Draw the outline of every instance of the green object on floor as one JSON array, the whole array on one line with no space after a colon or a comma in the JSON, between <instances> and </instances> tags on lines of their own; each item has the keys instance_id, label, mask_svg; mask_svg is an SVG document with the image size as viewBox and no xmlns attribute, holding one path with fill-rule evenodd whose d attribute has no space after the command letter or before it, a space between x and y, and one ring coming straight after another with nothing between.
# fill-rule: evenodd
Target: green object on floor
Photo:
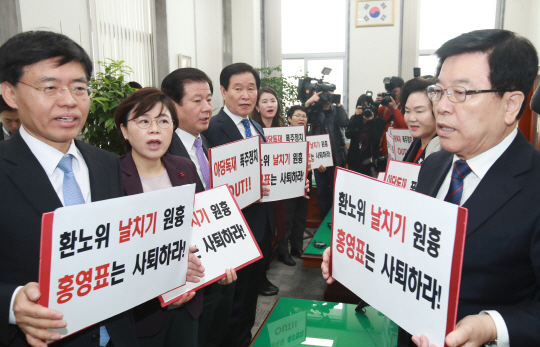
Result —
<instances>
[{"instance_id":1,"label":"green object on floor","mask_svg":"<svg viewBox=\"0 0 540 347\"><path fill-rule=\"evenodd\" d=\"M314 236L305 250L304 254L314 255L318 255L322 256L325 249L330 246L331 238L331 229L327 224L332 222L332 209L331 209L317 230ZM328 246L323 248L318 248L314 246L314 242L320 242L324 243Z\"/></svg>"},{"instance_id":2,"label":"green object on floor","mask_svg":"<svg viewBox=\"0 0 540 347\"><path fill-rule=\"evenodd\" d=\"M309 300L285 298L280 298L253 342L251 347L304 346L325 346L340 347L361 346L396 347L397 343L398 326L385 316L371 307L366 307L362 314L355 311L356 305Z\"/></svg>"}]
</instances>

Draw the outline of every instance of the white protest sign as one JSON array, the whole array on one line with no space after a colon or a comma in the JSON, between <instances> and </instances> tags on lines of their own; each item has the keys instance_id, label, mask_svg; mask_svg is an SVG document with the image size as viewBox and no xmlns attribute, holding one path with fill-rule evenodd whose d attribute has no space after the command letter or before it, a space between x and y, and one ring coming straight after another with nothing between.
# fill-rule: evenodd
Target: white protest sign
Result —
<instances>
[{"instance_id":1,"label":"white protest sign","mask_svg":"<svg viewBox=\"0 0 540 347\"><path fill-rule=\"evenodd\" d=\"M228 184L239 206L242 209L262 198L260 155L260 136L258 135L209 149L209 162L211 186L216 187L226 184Z\"/></svg>"},{"instance_id":2,"label":"white protest sign","mask_svg":"<svg viewBox=\"0 0 540 347\"><path fill-rule=\"evenodd\" d=\"M426 335L430 342L438 346L444 346L444 337L455 328L467 214L467 210L461 207L376 180L338 167L336 174L332 231L331 271L333 277L361 298L413 335Z\"/></svg>"},{"instance_id":3,"label":"white protest sign","mask_svg":"<svg viewBox=\"0 0 540 347\"><path fill-rule=\"evenodd\" d=\"M314 169L319 168L321 164L326 167L334 166L330 138L328 134L321 135L306 136L309 143L309 152L310 158L314 160L312 163L312 168Z\"/></svg>"},{"instance_id":4,"label":"white protest sign","mask_svg":"<svg viewBox=\"0 0 540 347\"><path fill-rule=\"evenodd\" d=\"M156 297L185 283L190 239L190 227L195 189L195 183L151 192L85 204L60 208L52 213L44 214L42 226L40 272L39 281L41 296L39 304L62 312L67 328L53 329L64 337Z\"/></svg>"},{"instance_id":5,"label":"white protest sign","mask_svg":"<svg viewBox=\"0 0 540 347\"><path fill-rule=\"evenodd\" d=\"M390 159L396 159L395 144L394 137L388 132L384 133L386 134L387 143L388 157Z\"/></svg>"},{"instance_id":6,"label":"white protest sign","mask_svg":"<svg viewBox=\"0 0 540 347\"><path fill-rule=\"evenodd\" d=\"M419 172L421 167L422 166L418 164L405 162L392 160L388 160L384 181L390 184L411 190L416 190L416 186Z\"/></svg>"},{"instance_id":7,"label":"white protest sign","mask_svg":"<svg viewBox=\"0 0 540 347\"><path fill-rule=\"evenodd\" d=\"M277 201L305 195L305 182L307 173L308 161L308 142L299 142L289 143L286 142L282 143L261 143L261 171L263 181L270 183L270 196L263 196L263 202Z\"/></svg>"},{"instance_id":8,"label":"white protest sign","mask_svg":"<svg viewBox=\"0 0 540 347\"><path fill-rule=\"evenodd\" d=\"M379 172L378 175L377 179L381 181L384 181L385 176L385 172Z\"/></svg>"},{"instance_id":9,"label":"white protest sign","mask_svg":"<svg viewBox=\"0 0 540 347\"><path fill-rule=\"evenodd\" d=\"M404 157L411 144L412 144L413 138L408 129L400 129L388 128L390 133L394 138L395 142L395 150L396 160L403 160Z\"/></svg>"},{"instance_id":10,"label":"white protest sign","mask_svg":"<svg viewBox=\"0 0 540 347\"><path fill-rule=\"evenodd\" d=\"M177 300L182 294L199 289L220 279L225 277L225 269L233 267L238 270L253 262L263 258L260 250L237 204L227 186L222 186L205 191L196 194L192 222L192 244L198 247L197 253L205 269L205 276L196 283L188 282L183 286L161 295L160 300L163 307Z\"/></svg>"},{"instance_id":11,"label":"white protest sign","mask_svg":"<svg viewBox=\"0 0 540 347\"><path fill-rule=\"evenodd\" d=\"M305 132L305 126L291 126L289 127L278 127L264 128L263 130L266 138L266 142L270 143L281 142L297 142L306 141Z\"/></svg>"}]
</instances>

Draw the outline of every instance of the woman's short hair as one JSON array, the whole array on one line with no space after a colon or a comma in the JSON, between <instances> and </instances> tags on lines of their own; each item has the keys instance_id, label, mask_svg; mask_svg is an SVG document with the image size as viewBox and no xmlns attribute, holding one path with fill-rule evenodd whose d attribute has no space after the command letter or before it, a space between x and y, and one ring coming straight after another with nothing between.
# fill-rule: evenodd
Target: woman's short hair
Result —
<instances>
[{"instance_id":1,"label":"woman's short hair","mask_svg":"<svg viewBox=\"0 0 540 347\"><path fill-rule=\"evenodd\" d=\"M435 83L435 80L431 79L425 79L421 77L417 77L408 81L403 85L400 100L401 108L403 113L404 108L409 96L414 93L420 92L424 92L427 96L426 88L431 85Z\"/></svg>"},{"instance_id":2,"label":"woman's short hair","mask_svg":"<svg viewBox=\"0 0 540 347\"><path fill-rule=\"evenodd\" d=\"M128 141L123 138L123 136L120 125L122 125L127 128L128 121L131 113L131 119L135 118L147 112L159 103L170 112L171 117L173 121L173 131L178 127L178 118L174 103L168 96L157 88L148 87L137 90L122 102L117 108L114 115L115 124L123 145L129 150L132 148Z\"/></svg>"},{"instance_id":3,"label":"woman's short hair","mask_svg":"<svg viewBox=\"0 0 540 347\"><path fill-rule=\"evenodd\" d=\"M257 107L258 106L262 93L269 93L273 95L276 99L277 103L277 108L276 113L273 117L271 127L279 127L284 126L284 122L281 116L281 104L277 94L272 88L268 87L261 87L258 92L256 103ZM251 118L258 123L263 127L265 127L264 123L262 122L262 118L260 112L255 108L254 108L251 115Z\"/></svg>"},{"instance_id":4,"label":"woman's short hair","mask_svg":"<svg viewBox=\"0 0 540 347\"><path fill-rule=\"evenodd\" d=\"M293 105L293 106L289 108L287 112L287 116L288 118L292 118L293 114L298 110L300 110L307 114L307 108L301 105Z\"/></svg>"}]
</instances>

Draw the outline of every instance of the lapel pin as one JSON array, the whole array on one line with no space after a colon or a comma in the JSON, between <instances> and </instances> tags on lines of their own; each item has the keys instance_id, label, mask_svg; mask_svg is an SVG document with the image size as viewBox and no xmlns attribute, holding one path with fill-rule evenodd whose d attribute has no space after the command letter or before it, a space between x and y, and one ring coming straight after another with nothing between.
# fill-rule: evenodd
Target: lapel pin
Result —
<instances>
[{"instance_id":1,"label":"lapel pin","mask_svg":"<svg viewBox=\"0 0 540 347\"><path fill-rule=\"evenodd\" d=\"M185 175L183 172L180 172L179 174L182 179Z\"/></svg>"}]
</instances>

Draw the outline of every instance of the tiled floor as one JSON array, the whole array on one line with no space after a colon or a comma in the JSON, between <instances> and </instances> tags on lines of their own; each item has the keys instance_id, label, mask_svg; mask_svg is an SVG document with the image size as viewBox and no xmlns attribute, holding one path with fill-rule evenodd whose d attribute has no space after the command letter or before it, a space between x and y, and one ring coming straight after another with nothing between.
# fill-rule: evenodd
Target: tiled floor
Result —
<instances>
[{"instance_id":1,"label":"tiled floor","mask_svg":"<svg viewBox=\"0 0 540 347\"><path fill-rule=\"evenodd\" d=\"M301 258L293 257L296 263L296 266L288 266L279 261L276 257L270 265L270 268L267 272L267 276L270 281L280 289L279 293L274 296L259 296L258 301L257 312L255 324L252 330L252 335L254 336L278 298L282 297L297 298L313 300L323 300L323 295L326 288L326 282L322 277L320 268L309 268L301 266L302 262ZM305 248L311 239L307 239L303 241Z\"/></svg>"}]
</instances>

